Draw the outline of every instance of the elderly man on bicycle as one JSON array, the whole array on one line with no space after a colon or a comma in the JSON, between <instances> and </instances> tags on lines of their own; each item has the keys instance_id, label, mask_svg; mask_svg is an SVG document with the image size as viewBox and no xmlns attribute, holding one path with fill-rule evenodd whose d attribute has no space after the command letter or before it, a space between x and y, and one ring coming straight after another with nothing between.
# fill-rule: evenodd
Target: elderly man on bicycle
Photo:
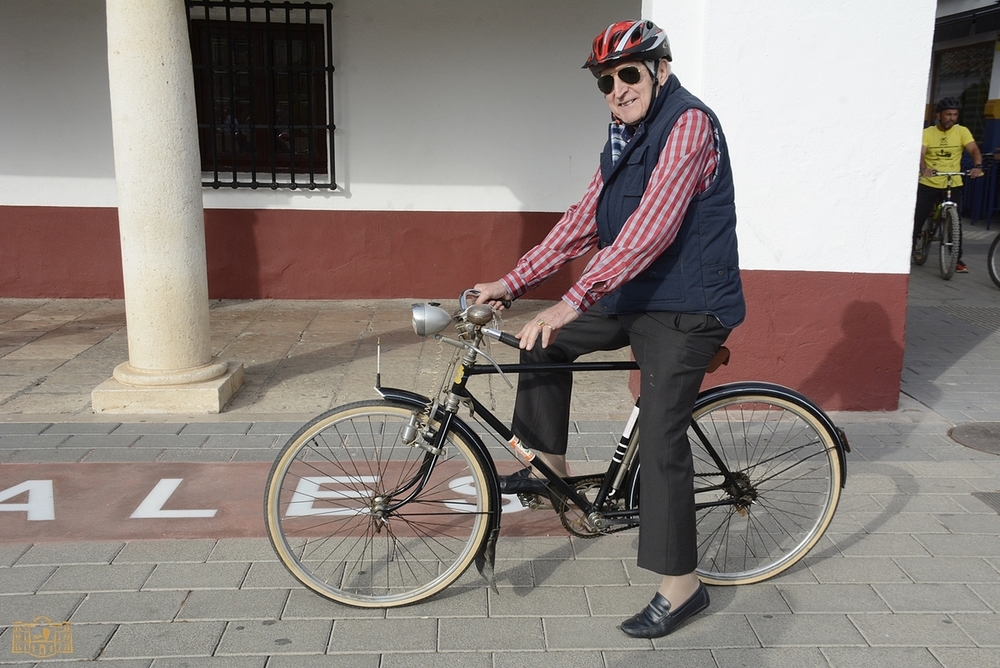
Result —
<instances>
[{"instance_id":1,"label":"elderly man on bicycle","mask_svg":"<svg viewBox=\"0 0 1000 668\"><path fill-rule=\"evenodd\" d=\"M917 252L918 240L924 221L937 203L941 201L947 187L946 177L936 175L937 172L960 172L963 151L968 152L974 163L968 175L973 179L982 176L982 160L980 151L969 130L957 122L961 103L956 97L944 97L936 104L937 122L923 131L920 157L920 177L917 191L912 248ZM961 176L957 176L951 184L952 198L960 207L963 183ZM959 248L955 273L968 273L967 267L962 260L961 227L959 227Z\"/></svg>"},{"instance_id":2,"label":"elderly man on bicycle","mask_svg":"<svg viewBox=\"0 0 1000 668\"><path fill-rule=\"evenodd\" d=\"M593 73L613 117L598 170L580 201L568 210L540 245L527 252L512 271L496 282L477 284L479 303L516 298L543 281L570 260L598 247L583 275L555 305L543 311L519 332L522 362L571 361L586 353L630 346L641 370L641 508L638 565L664 576L657 593L644 609L620 625L626 635L660 638L709 605L709 594L695 573L698 558L691 451L686 434L694 404L710 360L746 314L738 262L733 180L726 141L716 114L684 88L671 72L672 56L666 34L651 21L618 21L597 35L585 67ZM565 476L571 378L570 373L521 374L513 422L514 432L554 470ZM500 480L504 493L539 493L546 487L526 469Z\"/></svg>"}]
</instances>

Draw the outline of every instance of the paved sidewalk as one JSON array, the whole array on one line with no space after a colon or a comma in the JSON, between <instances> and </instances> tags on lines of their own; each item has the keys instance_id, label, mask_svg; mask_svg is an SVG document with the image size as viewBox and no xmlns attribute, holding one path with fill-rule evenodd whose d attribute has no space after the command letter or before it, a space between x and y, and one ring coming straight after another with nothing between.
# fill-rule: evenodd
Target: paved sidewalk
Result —
<instances>
[{"instance_id":1,"label":"paved sidewalk","mask_svg":"<svg viewBox=\"0 0 1000 668\"><path fill-rule=\"evenodd\" d=\"M635 533L579 541L554 531L550 537L500 538L497 567L499 596L488 591L473 573L432 601L399 610L356 610L325 601L307 592L284 572L264 538L187 538L36 541L0 534L0 666L97 660L115 667L439 666L577 668L623 666L1000 666L1000 505L1000 457L963 446L949 437L949 429L964 423L1000 421L1000 293L985 274L985 251L996 232L966 226L965 255L971 273L942 282L932 263L913 269L901 407L892 413L836 413L834 419L851 437L848 480L836 518L820 545L792 570L760 585L712 588L711 612L662 640L633 640L618 632L617 623L646 604L659 577L635 568ZM213 305L213 344L219 353L246 364L247 384L224 415L114 419L89 415L89 393L126 355L121 302L0 300L0 475L22 465L47 464L67 471L55 484L55 511L75 498L59 485L87 485L86 465L181 466L266 463L304 419L341 402L373 396L375 336L381 338L383 383L428 391L438 365L438 344L417 339L409 329L408 302L224 302ZM630 404L623 380L607 380L585 379L576 395L575 465L607 459L620 418ZM14 624L40 617L72 623L73 651L43 660L12 652ZM96 515L116 506L128 480L105 490L107 502L92 504ZM494 394L502 415L514 394L502 386ZM26 503L26 494L3 499L0 483L0 507Z\"/></svg>"}]
</instances>

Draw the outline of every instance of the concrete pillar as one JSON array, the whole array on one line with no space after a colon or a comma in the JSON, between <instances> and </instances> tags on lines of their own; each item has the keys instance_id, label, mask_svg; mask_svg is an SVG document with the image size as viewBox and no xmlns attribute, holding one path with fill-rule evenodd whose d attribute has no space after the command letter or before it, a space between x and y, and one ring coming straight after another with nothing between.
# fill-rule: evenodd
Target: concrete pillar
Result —
<instances>
[{"instance_id":1,"label":"concrete pillar","mask_svg":"<svg viewBox=\"0 0 1000 668\"><path fill-rule=\"evenodd\" d=\"M192 65L184 0L107 0L108 54L113 135L129 352L129 360L114 369L114 377L94 390L92 397L95 412L154 413L218 412L242 383L242 366L213 360L210 345L207 274L199 151Z\"/></svg>"}]
</instances>

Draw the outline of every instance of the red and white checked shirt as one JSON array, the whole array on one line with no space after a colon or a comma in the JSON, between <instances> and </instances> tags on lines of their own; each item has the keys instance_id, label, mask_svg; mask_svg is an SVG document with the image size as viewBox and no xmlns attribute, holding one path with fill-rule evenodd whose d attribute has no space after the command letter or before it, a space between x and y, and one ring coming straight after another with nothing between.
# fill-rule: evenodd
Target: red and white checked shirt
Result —
<instances>
[{"instance_id":1,"label":"red and white checked shirt","mask_svg":"<svg viewBox=\"0 0 1000 668\"><path fill-rule=\"evenodd\" d=\"M596 253L580 278L561 299L582 313L601 297L613 291L645 270L675 239L692 198L706 189L712 182L718 161L711 121L704 112L690 108L678 118L669 136L637 209L628 219L614 242ZM523 256L514 269L501 280L511 295L517 297L542 282L569 261L584 254L599 243L596 215L597 200L604 183L599 168L581 200L569 209L541 243Z\"/></svg>"}]
</instances>

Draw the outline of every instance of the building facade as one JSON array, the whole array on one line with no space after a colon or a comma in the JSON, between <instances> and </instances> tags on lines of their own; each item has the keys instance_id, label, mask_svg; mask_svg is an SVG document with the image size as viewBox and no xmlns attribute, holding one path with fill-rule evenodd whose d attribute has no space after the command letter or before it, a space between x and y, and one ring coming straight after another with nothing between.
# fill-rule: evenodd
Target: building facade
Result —
<instances>
[{"instance_id":1,"label":"building facade","mask_svg":"<svg viewBox=\"0 0 1000 668\"><path fill-rule=\"evenodd\" d=\"M189 0L194 86L197 95L209 298L255 299L452 298L464 287L500 276L574 204L594 172L607 134L608 112L590 74L581 68L594 34L613 21L635 16L649 17L668 30L679 80L715 110L726 129L736 179L740 250L749 310L747 321L730 339L734 362L712 382L753 378L789 384L831 409L879 410L896 407L903 356L910 232L920 127L929 93L928 72L936 20L934 0L846 0L837 3L733 2L726 0L480 0L335 0L316 17L264 15L263 10ZM107 6L103 0L10 0L0 27L0 120L7 138L0 145L0 297L122 297L124 293L112 122L108 64ZM556 299L582 269L583 259L529 296ZM267 62L240 60L250 51L269 53ZM224 51L215 50L212 34L227 39Z\"/></svg>"}]
</instances>

